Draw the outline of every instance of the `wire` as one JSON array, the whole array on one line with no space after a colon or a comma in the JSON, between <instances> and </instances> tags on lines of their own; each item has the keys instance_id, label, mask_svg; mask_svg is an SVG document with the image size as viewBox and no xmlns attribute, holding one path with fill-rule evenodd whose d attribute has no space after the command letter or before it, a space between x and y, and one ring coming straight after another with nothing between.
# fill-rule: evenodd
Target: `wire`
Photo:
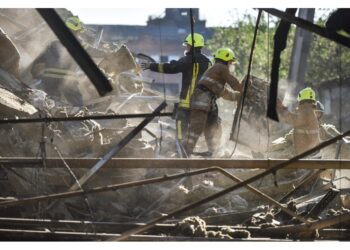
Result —
<instances>
[{"instance_id":1,"label":"wire","mask_svg":"<svg viewBox=\"0 0 350 250\"><path fill-rule=\"evenodd\" d=\"M340 44L338 44L337 55L338 53L339 61L338 73L339 75L339 99L338 97L339 103L338 102L339 109L339 116L338 118L339 130L342 131L342 76L342 48ZM339 145L339 151L340 151L338 156L339 168L339 173L342 174L341 169L342 169L341 166L342 165L341 160L341 153L342 149L341 149L343 141L344 140L342 140L337 142L341 145ZM342 179L340 179L340 186L342 186Z\"/></svg>"},{"instance_id":2,"label":"wire","mask_svg":"<svg viewBox=\"0 0 350 250\"><path fill-rule=\"evenodd\" d=\"M72 170L64 159L61 153L57 147L56 145L52 144L54 150L55 150L62 161L64 165L68 171L71 176L72 176L74 180L78 185L81 190L84 191L84 190L80 184L78 179ZM83 194L84 200L86 204L89 211L90 215L92 221L96 221L92 211L90 203L86 194L84 192ZM92 225L94 232L95 233L96 233L96 229L94 225Z\"/></svg>"},{"instance_id":3,"label":"wire","mask_svg":"<svg viewBox=\"0 0 350 250\"><path fill-rule=\"evenodd\" d=\"M244 104L244 102L248 88L248 85L250 76L251 66L253 58L253 53L254 51L257 34L259 24L262 11L263 10L259 9L258 16L256 22L253 40L251 50L248 66L248 70L246 78L244 84L244 88L239 102L237 106L236 111L235 118L238 117L238 123L237 135L235 141L235 145L233 150L230 156L231 159L237 147L238 141L239 132L240 128L240 124L242 116ZM234 119L232 131L232 138L234 138L234 134L237 122L236 123L237 119Z\"/></svg>"},{"instance_id":4,"label":"wire","mask_svg":"<svg viewBox=\"0 0 350 250\"><path fill-rule=\"evenodd\" d=\"M161 120L161 119L160 115L158 121L160 128L160 133L159 144L159 148L158 152L160 153L162 148L163 134L163 128ZM161 58L163 54L162 43L162 34L160 22L158 22L159 36L160 55L160 59ZM165 81L165 77L164 74L162 74L163 86L163 99L166 103L167 100L166 95ZM163 12L157 17L159 17L165 13Z\"/></svg>"}]
</instances>

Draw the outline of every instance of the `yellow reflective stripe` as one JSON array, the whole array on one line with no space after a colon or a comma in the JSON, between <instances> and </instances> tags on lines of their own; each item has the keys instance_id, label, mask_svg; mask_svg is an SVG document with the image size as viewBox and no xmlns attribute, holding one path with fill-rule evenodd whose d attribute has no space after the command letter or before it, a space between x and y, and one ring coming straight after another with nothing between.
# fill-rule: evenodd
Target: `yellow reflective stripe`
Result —
<instances>
[{"instance_id":1,"label":"yellow reflective stripe","mask_svg":"<svg viewBox=\"0 0 350 250\"><path fill-rule=\"evenodd\" d=\"M158 72L160 73L164 73L164 69L163 64L158 64Z\"/></svg>"},{"instance_id":2,"label":"yellow reflective stripe","mask_svg":"<svg viewBox=\"0 0 350 250\"><path fill-rule=\"evenodd\" d=\"M78 79L74 76L68 75L57 74L49 73L45 73L44 72L43 77L49 77L54 78L65 79L72 80L76 80Z\"/></svg>"},{"instance_id":3,"label":"yellow reflective stripe","mask_svg":"<svg viewBox=\"0 0 350 250\"><path fill-rule=\"evenodd\" d=\"M181 120L177 120L177 139L183 140L182 139L182 133Z\"/></svg>"},{"instance_id":4,"label":"yellow reflective stripe","mask_svg":"<svg viewBox=\"0 0 350 250\"><path fill-rule=\"evenodd\" d=\"M44 71L44 73L57 74L65 74L73 76L77 75L75 73L75 72L68 70L56 68L46 68Z\"/></svg>"},{"instance_id":5,"label":"yellow reflective stripe","mask_svg":"<svg viewBox=\"0 0 350 250\"><path fill-rule=\"evenodd\" d=\"M189 103L190 102L186 102L183 98L181 101L180 99L179 107L186 108L190 108Z\"/></svg>"},{"instance_id":6,"label":"yellow reflective stripe","mask_svg":"<svg viewBox=\"0 0 350 250\"><path fill-rule=\"evenodd\" d=\"M181 99L179 105L181 107L189 108L190 106L190 98L192 95L194 91L196 85L196 81L198 76L199 68L199 63L195 63L193 69L191 84L188 89L187 94L185 99Z\"/></svg>"}]
</instances>

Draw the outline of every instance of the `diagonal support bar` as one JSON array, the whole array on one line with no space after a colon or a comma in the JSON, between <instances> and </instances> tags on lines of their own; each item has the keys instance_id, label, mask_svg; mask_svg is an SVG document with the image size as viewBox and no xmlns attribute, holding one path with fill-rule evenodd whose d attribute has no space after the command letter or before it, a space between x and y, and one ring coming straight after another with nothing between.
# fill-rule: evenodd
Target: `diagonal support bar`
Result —
<instances>
[{"instance_id":1,"label":"diagonal support bar","mask_svg":"<svg viewBox=\"0 0 350 250\"><path fill-rule=\"evenodd\" d=\"M126 136L116 145L100 160L84 175L79 179L78 183L75 183L69 190L71 191L76 190L81 186L85 184L98 170L104 166L106 162L107 162L126 145L145 127L148 123L164 109L167 105L165 101L163 101L152 113L153 116L145 118L140 124L136 127Z\"/></svg>"},{"instance_id":2,"label":"diagonal support bar","mask_svg":"<svg viewBox=\"0 0 350 250\"><path fill-rule=\"evenodd\" d=\"M270 168L270 169L265 171L246 180L235 185L229 187L219 192L198 201L190 204L177 210L173 211L168 214L155 219L144 226L141 226L132 230L123 233L120 237L112 239L119 241L128 239L129 236L140 233L144 232L153 227L157 224L175 216L204 204L220 197L231 192L240 188L248 184L260 179L265 176L276 172L276 171L285 167L289 164L305 157L337 141L350 134L350 129L342 134L325 141L314 147L294 157L289 160Z\"/></svg>"},{"instance_id":3,"label":"diagonal support bar","mask_svg":"<svg viewBox=\"0 0 350 250\"><path fill-rule=\"evenodd\" d=\"M345 46L349 48L350 48L350 39L346 37L336 33L331 34L327 32L326 28L314 24L301 18L293 16L294 15L287 14L282 11L275 9L267 9L263 8L262 10L270 14L280 18L297 26L301 28L316 34L320 36L331 40L337 43Z\"/></svg>"},{"instance_id":4,"label":"diagonal support bar","mask_svg":"<svg viewBox=\"0 0 350 250\"><path fill-rule=\"evenodd\" d=\"M76 121L95 120L100 120L121 119L131 119L136 118L153 117L155 116L151 113L140 113L136 114L128 114L106 115L87 116L75 117L52 117L34 118L14 119L0 120L0 124L14 124L31 123L35 123L46 122L44 123L53 122L59 122ZM160 113L156 116L168 116L170 117L174 114L171 112L163 112L165 113Z\"/></svg>"},{"instance_id":5,"label":"diagonal support bar","mask_svg":"<svg viewBox=\"0 0 350 250\"><path fill-rule=\"evenodd\" d=\"M102 96L111 91L112 91L112 87L109 81L96 65L89 55L69 29L66 26L54 9L40 8L36 9L46 22L61 42L67 49L70 54L78 64L96 88L99 94Z\"/></svg>"}]
</instances>

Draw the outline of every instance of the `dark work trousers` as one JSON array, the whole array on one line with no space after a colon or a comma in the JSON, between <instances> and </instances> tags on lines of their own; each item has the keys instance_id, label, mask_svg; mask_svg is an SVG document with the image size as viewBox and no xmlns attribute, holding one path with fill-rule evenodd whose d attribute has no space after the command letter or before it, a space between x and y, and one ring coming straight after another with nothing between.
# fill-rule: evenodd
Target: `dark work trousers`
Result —
<instances>
[{"instance_id":1,"label":"dark work trousers","mask_svg":"<svg viewBox=\"0 0 350 250\"><path fill-rule=\"evenodd\" d=\"M201 134L204 133L205 138L209 152L213 153L217 148L220 143L222 132L221 124L221 120L218 115L217 105L215 104L211 111L208 112L203 110L196 109L192 109L190 115L190 122L188 134L188 139L186 145L186 150L188 154L192 153Z\"/></svg>"},{"instance_id":2,"label":"dark work trousers","mask_svg":"<svg viewBox=\"0 0 350 250\"><path fill-rule=\"evenodd\" d=\"M176 138L181 145L184 146L187 139L187 134L189 125L189 121L190 111L189 109L179 107L176 112Z\"/></svg>"}]
</instances>

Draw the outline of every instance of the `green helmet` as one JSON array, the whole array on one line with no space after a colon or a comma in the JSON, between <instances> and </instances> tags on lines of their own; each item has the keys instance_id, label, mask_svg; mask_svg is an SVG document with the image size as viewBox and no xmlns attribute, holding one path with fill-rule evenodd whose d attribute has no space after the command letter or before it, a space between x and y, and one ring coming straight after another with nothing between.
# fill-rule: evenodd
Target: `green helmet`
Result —
<instances>
[{"instance_id":1,"label":"green helmet","mask_svg":"<svg viewBox=\"0 0 350 250\"><path fill-rule=\"evenodd\" d=\"M234 53L231 49L227 48L220 48L215 52L214 57L216 59L220 59L226 62L232 61L235 62L236 60Z\"/></svg>"},{"instance_id":2,"label":"green helmet","mask_svg":"<svg viewBox=\"0 0 350 250\"><path fill-rule=\"evenodd\" d=\"M82 23L80 19L78 17L74 16L72 17L70 17L66 19L65 23L67 27L74 31L78 31L83 29Z\"/></svg>"},{"instance_id":3,"label":"green helmet","mask_svg":"<svg viewBox=\"0 0 350 250\"><path fill-rule=\"evenodd\" d=\"M316 101L316 96L315 92L312 88L308 87L303 89L299 92L297 99L299 102L305 100L309 100Z\"/></svg>"},{"instance_id":4,"label":"green helmet","mask_svg":"<svg viewBox=\"0 0 350 250\"><path fill-rule=\"evenodd\" d=\"M193 33L193 37L194 45L195 48L199 47L203 47L204 45L204 38L201 34L197 33ZM186 46L187 44L191 46L192 46L192 36L190 33L185 39L183 45Z\"/></svg>"}]
</instances>

